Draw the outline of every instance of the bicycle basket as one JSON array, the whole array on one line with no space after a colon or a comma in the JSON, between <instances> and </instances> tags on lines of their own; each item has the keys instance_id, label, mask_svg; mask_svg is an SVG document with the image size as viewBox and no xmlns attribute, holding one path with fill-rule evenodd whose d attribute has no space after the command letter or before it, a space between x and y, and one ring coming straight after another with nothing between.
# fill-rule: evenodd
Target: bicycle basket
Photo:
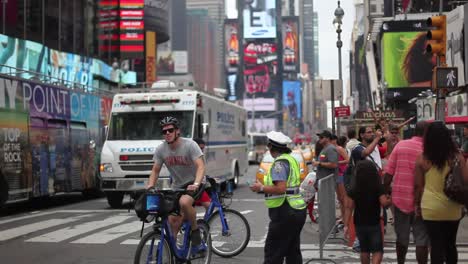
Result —
<instances>
[{"instance_id":1,"label":"bicycle basket","mask_svg":"<svg viewBox=\"0 0 468 264\"><path fill-rule=\"evenodd\" d=\"M162 194L161 201L160 199L161 203L159 213L160 215L167 214L174 212L178 212L179 208L179 195L176 193L164 193L166 194Z\"/></svg>"}]
</instances>

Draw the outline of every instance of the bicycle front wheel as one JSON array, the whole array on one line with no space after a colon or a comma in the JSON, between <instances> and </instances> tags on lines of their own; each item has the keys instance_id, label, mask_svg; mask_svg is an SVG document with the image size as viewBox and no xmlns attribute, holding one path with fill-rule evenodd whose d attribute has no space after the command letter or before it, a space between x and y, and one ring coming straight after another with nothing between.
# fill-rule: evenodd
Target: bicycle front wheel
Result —
<instances>
[{"instance_id":1,"label":"bicycle front wheel","mask_svg":"<svg viewBox=\"0 0 468 264\"><path fill-rule=\"evenodd\" d=\"M212 237L212 249L215 254L222 257L232 257L241 253L247 246L250 239L250 227L247 220L240 212L227 208L222 210L224 214L225 225L223 228L223 218L222 220L219 210L213 213L208 220L209 229Z\"/></svg>"},{"instance_id":2,"label":"bicycle front wheel","mask_svg":"<svg viewBox=\"0 0 468 264\"><path fill-rule=\"evenodd\" d=\"M134 260L134 264L175 264L170 247L167 240L162 241L159 232L152 231L144 236L140 241L138 245ZM163 242L162 247L162 253L158 249L158 244ZM161 253L161 263L158 263L158 257L160 253Z\"/></svg>"}]
</instances>

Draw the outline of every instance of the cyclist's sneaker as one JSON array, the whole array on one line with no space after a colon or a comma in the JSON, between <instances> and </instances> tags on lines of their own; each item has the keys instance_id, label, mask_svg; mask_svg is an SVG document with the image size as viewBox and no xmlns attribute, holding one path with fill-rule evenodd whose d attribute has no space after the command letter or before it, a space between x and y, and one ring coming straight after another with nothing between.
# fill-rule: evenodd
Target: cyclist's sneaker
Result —
<instances>
[{"instance_id":1,"label":"cyclist's sneaker","mask_svg":"<svg viewBox=\"0 0 468 264\"><path fill-rule=\"evenodd\" d=\"M192 246L195 247L201 246L200 245L202 241L201 242L201 237L200 230L198 229L194 230L192 230L191 235Z\"/></svg>"}]
</instances>

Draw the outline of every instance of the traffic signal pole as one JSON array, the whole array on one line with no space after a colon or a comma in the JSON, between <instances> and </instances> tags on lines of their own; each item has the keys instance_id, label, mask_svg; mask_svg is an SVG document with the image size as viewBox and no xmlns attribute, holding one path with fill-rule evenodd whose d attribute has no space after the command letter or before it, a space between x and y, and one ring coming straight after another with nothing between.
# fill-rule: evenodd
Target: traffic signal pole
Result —
<instances>
[{"instance_id":1,"label":"traffic signal pole","mask_svg":"<svg viewBox=\"0 0 468 264\"><path fill-rule=\"evenodd\" d=\"M435 115L435 119L444 123L445 123L445 105L446 103L445 90L441 89L437 89L436 111ZM439 0L439 15L442 16L443 14L443 0ZM438 55L437 60L437 66L441 66L441 65L440 57ZM447 31L443 30L444 38L446 44L446 32ZM445 53L444 55L444 59L443 63L445 64ZM446 20L445 22L444 29L446 28ZM442 66L446 66L447 65L442 65ZM445 48L445 43L444 46Z\"/></svg>"},{"instance_id":2,"label":"traffic signal pole","mask_svg":"<svg viewBox=\"0 0 468 264\"><path fill-rule=\"evenodd\" d=\"M435 27L435 29L429 30L427 33L427 37L428 43L426 47L426 51L434 56L437 56L436 65L433 69L432 87L436 94L436 103L435 120L445 122L445 104L446 88L438 87L436 79L437 67L446 67L445 57L446 53L446 16L442 14L442 0L441 0L440 11L440 15L432 17L427 20L427 25L431 27Z\"/></svg>"}]
</instances>

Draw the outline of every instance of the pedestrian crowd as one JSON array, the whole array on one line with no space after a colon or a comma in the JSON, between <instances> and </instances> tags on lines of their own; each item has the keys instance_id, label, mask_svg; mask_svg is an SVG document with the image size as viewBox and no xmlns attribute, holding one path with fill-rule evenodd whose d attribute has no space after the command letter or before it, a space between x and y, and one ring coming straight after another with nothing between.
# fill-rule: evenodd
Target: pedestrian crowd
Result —
<instances>
[{"instance_id":1,"label":"pedestrian crowd","mask_svg":"<svg viewBox=\"0 0 468 264\"><path fill-rule=\"evenodd\" d=\"M388 123L383 120L376 120L376 126L360 127L357 132L353 130L348 131L348 137L338 137L326 130L317 135L319 139L315 145L316 155L312 165L316 168L317 181L331 174L335 174L336 184L336 196L340 205L341 217L336 221L343 224L345 237L349 240L354 240L353 249L360 253L361 263L381 263L383 256L383 244L387 223L393 225L396 237L396 251L398 264L405 263L411 233L416 247L416 262L427 263L430 255L430 263L458 263L456 238L459 225L464 212L464 206L448 198L444 191L447 176L458 162L463 179L468 183L468 167L465 158L468 153L468 140L461 146L452 137L448 128L441 122L428 123L423 121L416 123L413 136L404 140L400 139L402 127L413 119L410 119L401 124ZM464 129L464 139L468 139L468 125Z\"/></svg>"}]
</instances>

